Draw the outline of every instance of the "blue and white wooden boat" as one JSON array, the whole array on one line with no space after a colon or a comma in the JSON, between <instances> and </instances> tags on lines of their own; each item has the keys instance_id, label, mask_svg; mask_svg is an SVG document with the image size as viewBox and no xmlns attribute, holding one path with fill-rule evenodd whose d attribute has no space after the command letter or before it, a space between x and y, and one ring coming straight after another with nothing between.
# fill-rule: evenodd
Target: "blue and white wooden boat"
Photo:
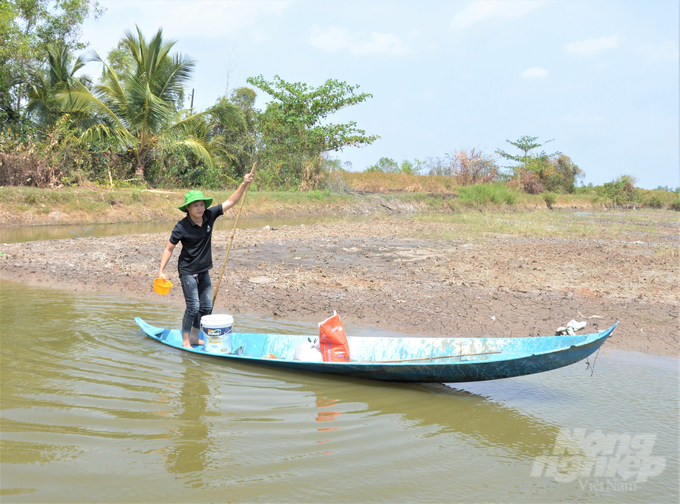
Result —
<instances>
[{"instance_id":1,"label":"blue and white wooden boat","mask_svg":"<svg viewBox=\"0 0 680 504\"><path fill-rule=\"evenodd\" d=\"M232 333L232 347L237 352L217 354L207 352L204 345L182 348L181 330L152 327L137 316L136 321L146 335L169 346L197 354L224 360L263 365L278 368L396 382L444 383L491 380L532 374L552 370L581 361L596 351L610 335L618 323L601 332L583 335L512 338L469 338L437 337L429 338L349 337L351 363L294 361L295 348L310 336L296 335Z\"/></svg>"}]
</instances>

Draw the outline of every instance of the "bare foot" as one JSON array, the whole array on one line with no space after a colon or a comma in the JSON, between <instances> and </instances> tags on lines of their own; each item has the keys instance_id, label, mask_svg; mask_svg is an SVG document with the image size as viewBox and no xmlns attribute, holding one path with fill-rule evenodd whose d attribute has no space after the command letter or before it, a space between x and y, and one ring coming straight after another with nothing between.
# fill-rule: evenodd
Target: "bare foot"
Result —
<instances>
[{"instance_id":1,"label":"bare foot","mask_svg":"<svg viewBox=\"0 0 680 504\"><path fill-rule=\"evenodd\" d=\"M204 341L200 339L198 339L198 335L200 331L200 330L194 327L192 327L191 332L188 338L192 345L203 345Z\"/></svg>"},{"instance_id":2,"label":"bare foot","mask_svg":"<svg viewBox=\"0 0 680 504\"><path fill-rule=\"evenodd\" d=\"M189 348L191 348L191 345L189 341L183 341L182 343L182 347Z\"/></svg>"}]
</instances>

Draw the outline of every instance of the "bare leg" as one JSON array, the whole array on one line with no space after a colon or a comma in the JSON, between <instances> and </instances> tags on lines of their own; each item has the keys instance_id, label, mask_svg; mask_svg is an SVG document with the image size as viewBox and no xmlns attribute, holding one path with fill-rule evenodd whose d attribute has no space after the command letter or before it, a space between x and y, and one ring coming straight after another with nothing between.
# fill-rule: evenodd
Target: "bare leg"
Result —
<instances>
[{"instance_id":1,"label":"bare leg","mask_svg":"<svg viewBox=\"0 0 680 504\"><path fill-rule=\"evenodd\" d=\"M183 339L182 346L187 348L191 348L192 344L195 345L200 345L204 344L203 340L198 339L199 328L192 327L191 332L182 332L182 337Z\"/></svg>"},{"instance_id":2,"label":"bare leg","mask_svg":"<svg viewBox=\"0 0 680 504\"><path fill-rule=\"evenodd\" d=\"M199 329L195 327L192 327L190 337L190 342L195 345L197 344L200 345L204 344L203 340L198 340Z\"/></svg>"}]
</instances>

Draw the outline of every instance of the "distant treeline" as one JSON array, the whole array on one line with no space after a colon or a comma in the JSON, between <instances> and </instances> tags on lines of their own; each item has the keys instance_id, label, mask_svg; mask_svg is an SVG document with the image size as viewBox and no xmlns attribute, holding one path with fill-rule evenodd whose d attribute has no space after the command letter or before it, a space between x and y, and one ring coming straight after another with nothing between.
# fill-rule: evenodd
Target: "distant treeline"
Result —
<instances>
[{"instance_id":1,"label":"distant treeline","mask_svg":"<svg viewBox=\"0 0 680 504\"><path fill-rule=\"evenodd\" d=\"M207 110L197 111L186 91L196 63L189 56L171 52L175 42L164 39L161 29L148 40L140 30L126 31L118 44L104 58L92 51L75 56L86 47L79 40L81 23L89 16L103 14L98 4L89 0L54 2L46 0L9 0L0 11L0 186L58 187L90 184L113 187L137 186L225 188L236 184L256 161L258 168L255 190L280 190L343 189L339 175L350 167L332 154L344 148L370 145L380 137L358 128L356 123L333 124L327 118L342 108L362 103L373 95L358 92L358 86L331 79L318 87L288 82L277 76L268 81L262 76L247 78L250 87L240 87L219 98ZM604 197L632 203L640 199L633 177L625 175L596 189L578 186L585 173L563 152L546 153L536 137L526 136L511 142L517 153L498 150L491 154L475 149L460 149L444 156L403 162L383 157L364 172L445 177L451 185L502 184L517 191L543 195L548 203L556 195L594 190ZM88 61L101 64L102 74L96 79L78 73ZM269 102L263 111L254 107L258 91L268 94Z\"/></svg>"}]
</instances>

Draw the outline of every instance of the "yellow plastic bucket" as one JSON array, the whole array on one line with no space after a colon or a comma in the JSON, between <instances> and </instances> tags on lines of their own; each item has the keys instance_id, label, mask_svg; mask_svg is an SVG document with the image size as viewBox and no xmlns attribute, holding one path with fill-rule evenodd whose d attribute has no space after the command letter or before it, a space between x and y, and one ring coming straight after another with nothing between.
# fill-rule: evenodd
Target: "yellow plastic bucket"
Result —
<instances>
[{"instance_id":1,"label":"yellow plastic bucket","mask_svg":"<svg viewBox=\"0 0 680 504\"><path fill-rule=\"evenodd\" d=\"M166 295L170 290L173 285L170 281L160 278L155 278L153 284L153 290L157 293L162 295Z\"/></svg>"}]
</instances>

